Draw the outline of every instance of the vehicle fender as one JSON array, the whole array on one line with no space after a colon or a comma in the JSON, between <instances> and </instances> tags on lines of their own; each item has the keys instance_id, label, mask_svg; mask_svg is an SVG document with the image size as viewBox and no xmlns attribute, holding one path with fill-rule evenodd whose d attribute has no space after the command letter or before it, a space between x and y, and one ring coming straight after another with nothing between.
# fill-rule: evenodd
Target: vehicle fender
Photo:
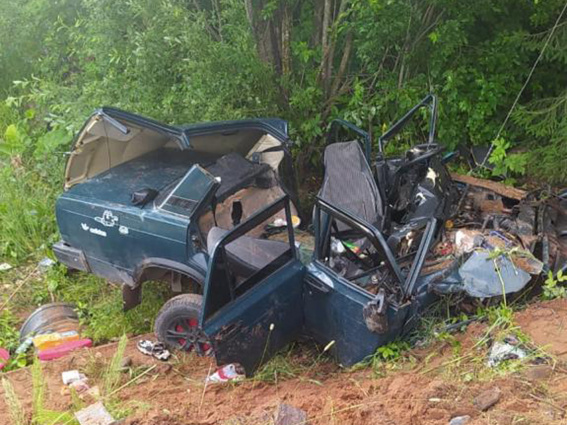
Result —
<instances>
[{"instance_id":1,"label":"vehicle fender","mask_svg":"<svg viewBox=\"0 0 567 425\"><path fill-rule=\"evenodd\" d=\"M124 284L122 287L123 297L123 310L127 311L135 307L141 303L142 297L142 283L146 280L143 276L145 271L150 268L159 268L165 270L173 271L187 276L196 281L200 286L204 286L205 276L206 260L203 254L197 254L192 262L195 266L181 263L167 259L161 258L147 258L138 265L134 272L133 285Z\"/></svg>"},{"instance_id":2,"label":"vehicle fender","mask_svg":"<svg viewBox=\"0 0 567 425\"><path fill-rule=\"evenodd\" d=\"M156 267L177 272L186 275L201 285L203 285L205 280L205 272L204 267L206 267L206 261L202 266L195 261L190 260L190 264L186 264L163 258L151 258L151 257L143 260L136 268L134 272L134 277L135 285L137 286L143 283L142 276L147 269Z\"/></svg>"}]
</instances>

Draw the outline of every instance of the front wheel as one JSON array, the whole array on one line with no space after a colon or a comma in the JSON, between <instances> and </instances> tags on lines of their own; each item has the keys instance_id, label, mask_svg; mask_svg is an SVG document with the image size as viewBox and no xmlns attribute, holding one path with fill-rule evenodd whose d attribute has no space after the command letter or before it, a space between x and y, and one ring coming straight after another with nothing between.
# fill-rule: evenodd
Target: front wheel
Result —
<instances>
[{"instance_id":1,"label":"front wheel","mask_svg":"<svg viewBox=\"0 0 567 425\"><path fill-rule=\"evenodd\" d=\"M183 294L175 297L166 302L160 310L154 324L154 331L159 341L165 343L169 348L192 352L203 356L212 354L212 346L203 331L200 329L198 321L202 306L202 296L195 294Z\"/></svg>"}]
</instances>

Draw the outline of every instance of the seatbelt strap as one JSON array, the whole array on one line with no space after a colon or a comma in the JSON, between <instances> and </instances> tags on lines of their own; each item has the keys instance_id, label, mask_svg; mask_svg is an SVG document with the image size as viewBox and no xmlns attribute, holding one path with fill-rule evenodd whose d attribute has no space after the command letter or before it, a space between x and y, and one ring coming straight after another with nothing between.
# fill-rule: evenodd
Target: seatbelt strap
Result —
<instances>
[{"instance_id":1,"label":"seatbelt strap","mask_svg":"<svg viewBox=\"0 0 567 425\"><path fill-rule=\"evenodd\" d=\"M216 218L216 214L217 200L216 196L213 196L211 202L211 206L213 219L215 227L219 227L218 226Z\"/></svg>"}]
</instances>

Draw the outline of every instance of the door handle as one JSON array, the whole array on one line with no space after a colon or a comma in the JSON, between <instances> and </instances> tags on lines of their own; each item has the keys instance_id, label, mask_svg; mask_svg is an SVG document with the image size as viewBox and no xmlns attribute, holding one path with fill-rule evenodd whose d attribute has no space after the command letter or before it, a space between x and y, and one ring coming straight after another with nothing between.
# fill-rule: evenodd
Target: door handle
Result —
<instances>
[{"instance_id":1,"label":"door handle","mask_svg":"<svg viewBox=\"0 0 567 425\"><path fill-rule=\"evenodd\" d=\"M320 281L316 279L310 277L306 277L305 280L306 283L313 288L323 293L328 293L330 292L330 288L326 285Z\"/></svg>"}]
</instances>

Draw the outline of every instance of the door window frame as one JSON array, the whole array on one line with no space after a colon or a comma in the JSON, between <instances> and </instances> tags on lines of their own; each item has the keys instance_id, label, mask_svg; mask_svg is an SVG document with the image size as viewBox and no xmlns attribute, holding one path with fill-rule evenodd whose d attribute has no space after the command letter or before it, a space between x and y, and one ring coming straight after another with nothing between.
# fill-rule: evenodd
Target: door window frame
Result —
<instances>
[{"instance_id":1,"label":"door window frame","mask_svg":"<svg viewBox=\"0 0 567 425\"><path fill-rule=\"evenodd\" d=\"M374 246L381 258L383 258L386 266L392 273L400 285L404 296L410 296L424 264L428 252L433 242L436 233L438 220L434 218L429 219L426 224L424 232L409 271L405 278L401 269L383 234L372 225L364 220L356 217L348 212L333 205L318 196L315 203L314 222L314 227L316 238L315 245L314 260L336 277L368 295L373 295L346 278L340 276L323 261L325 254L330 250L331 231L330 218L334 218L346 224L355 230L360 231ZM328 217L322 217L324 212Z\"/></svg>"},{"instance_id":2,"label":"door window frame","mask_svg":"<svg viewBox=\"0 0 567 425\"><path fill-rule=\"evenodd\" d=\"M262 285L262 281L291 262L297 259L297 251L295 248L295 242L290 203L290 199L288 195L283 196L256 213L226 234L217 242L209 259L209 264L203 296L203 307L200 320L202 326L213 317L232 305L238 299L246 296L256 288ZM289 259L282 262L281 256L273 260L244 281L239 286L244 285L252 279L259 279L257 282L239 294L232 275L227 265L228 256L226 250L226 246L240 237L244 236L249 232L283 209L285 212L289 249L285 254L290 253ZM212 289L209 280L210 276L219 265L219 259L224 268L229 286L228 291L231 299L211 312L211 304L209 300L212 295Z\"/></svg>"}]
</instances>

